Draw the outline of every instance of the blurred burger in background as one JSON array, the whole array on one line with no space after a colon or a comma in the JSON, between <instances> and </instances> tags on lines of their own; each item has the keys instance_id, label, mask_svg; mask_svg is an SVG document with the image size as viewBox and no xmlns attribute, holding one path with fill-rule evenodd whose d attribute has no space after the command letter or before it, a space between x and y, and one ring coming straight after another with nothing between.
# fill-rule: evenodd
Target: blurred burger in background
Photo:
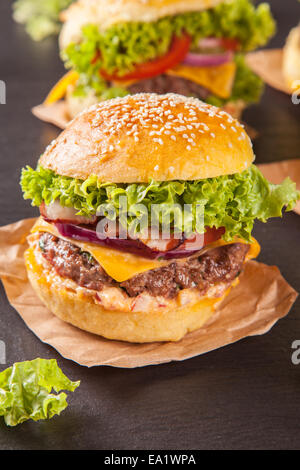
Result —
<instances>
[{"instance_id":1,"label":"blurred burger in background","mask_svg":"<svg viewBox=\"0 0 300 470\"><path fill-rule=\"evenodd\" d=\"M290 32L283 50L283 74L287 85L291 91L293 91L300 88L300 23L297 27L293 28Z\"/></svg>"},{"instance_id":2,"label":"blurred burger in background","mask_svg":"<svg viewBox=\"0 0 300 470\"><path fill-rule=\"evenodd\" d=\"M275 26L267 2L255 7L251 0L79 0L61 15L64 23L60 36L60 47L65 66L71 70L54 88L45 102L50 104L65 96L69 115L73 117L87 106L103 100L141 92L150 92L161 93L171 92L200 98L206 102L224 108L236 117L240 115L245 106L258 101L264 84L245 64L244 53L266 44L274 32Z\"/></svg>"}]
</instances>

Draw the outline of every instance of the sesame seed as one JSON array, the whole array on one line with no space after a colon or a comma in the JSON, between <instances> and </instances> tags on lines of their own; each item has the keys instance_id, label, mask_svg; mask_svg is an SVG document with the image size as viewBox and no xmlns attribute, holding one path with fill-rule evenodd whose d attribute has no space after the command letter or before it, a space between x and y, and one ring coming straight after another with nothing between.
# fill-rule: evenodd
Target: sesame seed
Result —
<instances>
[{"instance_id":1,"label":"sesame seed","mask_svg":"<svg viewBox=\"0 0 300 470\"><path fill-rule=\"evenodd\" d=\"M142 133L146 132L152 137L154 142L163 145L162 135L168 136L173 141L186 139L188 150L197 145L196 136L201 139L201 134L208 134L213 138L217 138L218 134L209 122L216 117L220 119L219 124L222 129L226 129L229 121L233 132L238 132L239 140L246 139L247 137L239 123L226 112L206 104L195 98L173 94L159 95L148 93L141 93L98 103L79 115L90 113L91 126L95 131L99 128L101 133L108 138L100 142L102 153L108 149L112 151L116 147L105 144L109 138L114 138L114 145L123 135L132 136L135 142L141 140ZM234 147L229 142L228 147Z\"/></svg>"}]
</instances>

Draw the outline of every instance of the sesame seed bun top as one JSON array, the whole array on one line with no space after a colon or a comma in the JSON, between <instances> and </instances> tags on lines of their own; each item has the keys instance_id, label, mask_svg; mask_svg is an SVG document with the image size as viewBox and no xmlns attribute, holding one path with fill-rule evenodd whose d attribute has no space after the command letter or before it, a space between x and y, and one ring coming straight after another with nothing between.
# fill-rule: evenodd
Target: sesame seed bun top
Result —
<instances>
[{"instance_id":1,"label":"sesame seed bun top","mask_svg":"<svg viewBox=\"0 0 300 470\"><path fill-rule=\"evenodd\" d=\"M242 125L224 111L196 99L174 94L161 95L153 94L137 94L102 102L88 109L76 117L52 144L46 150L40 159L40 164L58 174L75 178L86 179L92 175L96 175L100 181L120 183L147 182L151 179L159 181L202 179L241 172L250 166L254 158L251 142Z\"/></svg>"},{"instance_id":2,"label":"sesame seed bun top","mask_svg":"<svg viewBox=\"0 0 300 470\"><path fill-rule=\"evenodd\" d=\"M71 5L62 15L62 19L64 22L60 37L60 47L63 49L71 43L79 41L82 35L81 30L83 25L90 24L94 24L99 25L100 30L104 30L117 23L126 22L148 22L155 21L165 16L178 14L186 12L204 10L211 8L225 0L80 0Z\"/></svg>"}]
</instances>

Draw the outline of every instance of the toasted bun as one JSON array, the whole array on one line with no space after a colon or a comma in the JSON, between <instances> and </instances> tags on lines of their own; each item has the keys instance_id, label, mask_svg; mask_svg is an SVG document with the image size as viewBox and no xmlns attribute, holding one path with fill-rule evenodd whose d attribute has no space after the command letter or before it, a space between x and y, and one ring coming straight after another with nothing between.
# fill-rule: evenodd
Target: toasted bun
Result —
<instances>
[{"instance_id":1,"label":"toasted bun","mask_svg":"<svg viewBox=\"0 0 300 470\"><path fill-rule=\"evenodd\" d=\"M196 99L173 94L164 95L148 94L139 94L102 102L93 106L75 118L53 143L46 150L40 160L40 164L58 174L75 178L86 179L92 175L96 175L100 181L120 183L147 182L152 178L158 181L202 179L241 172L250 166L254 158L251 142L242 125L225 112Z\"/></svg>"},{"instance_id":2,"label":"toasted bun","mask_svg":"<svg viewBox=\"0 0 300 470\"><path fill-rule=\"evenodd\" d=\"M76 290L71 289L64 279L57 275L53 280L52 274L39 262L35 252L31 246L25 254L25 258L28 276L33 288L38 296L51 312L61 319L83 330L111 339L133 342L178 341L187 333L201 327L215 312L215 308L227 294L229 290L219 299L205 299L191 306L186 305L176 309L172 309L165 311L129 312L125 313L117 310L106 310L100 305L95 303L92 297L84 295L80 289Z\"/></svg>"},{"instance_id":3,"label":"toasted bun","mask_svg":"<svg viewBox=\"0 0 300 470\"><path fill-rule=\"evenodd\" d=\"M199 11L211 8L225 0L80 0L72 5L62 15L62 20L65 22L60 35L60 46L62 50L71 43L80 41L82 35L81 30L83 25L88 24L97 24L102 31L117 23L124 22L150 22L166 16L192 11Z\"/></svg>"},{"instance_id":4,"label":"toasted bun","mask_svg":"<svg viewBox=\"0 0 300 470\"><path fill-rule=\"evenodd\" d=\"M287 39L283 54L283 73L287 84L292 91L300 87L300 25L297 27L292 29Z\"/></svg>"}]
</instances>

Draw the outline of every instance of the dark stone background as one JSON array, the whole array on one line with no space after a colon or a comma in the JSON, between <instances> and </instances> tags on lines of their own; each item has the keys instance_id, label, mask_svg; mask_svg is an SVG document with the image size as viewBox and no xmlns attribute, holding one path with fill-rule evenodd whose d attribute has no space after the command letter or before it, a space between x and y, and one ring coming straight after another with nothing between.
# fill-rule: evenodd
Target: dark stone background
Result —
<instances>
[{"instance_id":1,"label":"dark stone background","mask_svg":"<svg viewBox=\"0 0 300 470\"><path fill-rule=\"evenodd\" d=\"M0 293L0 338L7 344L7 364L39 357L57 359L64 372L73 379L81 379L82 385L69 399L70 405L62 415L45 422L29 422L10 430L0 419L0 449L234 449L299 448L300 392L300 367L291 363L291 343L300 337L300 306L299 299L288 316L277 324L268 335L248 338L232 345L186 361L131 370L102 367L87 369L62 358L56 351L36 338L9 304L1 286ZM0 1L0 78L7 83L7 104L0 107L0 226L38 213L23 199L18 184L21 168L26 164L34 165L43 148L59 133L57 129L34 118L30 112L32 106L41 102L53 84L65 71L59 59L55 38L34 44L21 27L11 22L10 2ZM262 103L246 111L245 120L259 131L260 136L254 144L258 163L300 157L300 136L299 129L300 107L292 104L290 97L267 87ZM276 264L290 284L300 290L299 250L300 216L290 212L282 219L270 220L267 225L258 223L254 233L262 245L260 260L268 264ZM269 46L280 48L289 30L300 18L300 4L295 0L272 0L271 5L278 24L278 33Z\"/></svg>"}]
</instances>

